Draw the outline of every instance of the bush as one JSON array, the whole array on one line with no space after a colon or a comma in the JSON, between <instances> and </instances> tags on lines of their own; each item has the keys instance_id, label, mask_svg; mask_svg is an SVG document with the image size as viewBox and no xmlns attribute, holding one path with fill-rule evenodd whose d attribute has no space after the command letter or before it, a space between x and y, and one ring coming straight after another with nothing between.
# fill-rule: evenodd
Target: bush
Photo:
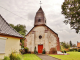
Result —
<instances>
[{"instance_id":1,"label":"bush","mask_svg":"<svg viewBox=\"0 0 80 60\"><path fill-rule=\"evenodd\" d=\"M24 49L21 49L19 50L21 54L24 54L25 53Z\"/></svg>"},{"instance_id":2,"label":"bush","mask_svg":"<svg viewBox=\"0 0 80 60\"><path fill-rule=\"evenodd\" d=\"M34 51L34 54L38 54L38 52L36 51Z\"/></svg>"},{"instance_id":3,"label":"bush","mask_svg":"<svg viewBox=\"0 0 80 60\"><path fill-rule=\"evenodd\" d=\"M51 48L50 50L50 54L57 54L57 52L56 48Z\"/></svg>"},{"instance_id":4,"label":"bush","mask_svg":"<svg viewBox=\"0 0 80 60\"><path fill-rule=\"evenodd\" d=\"M66 51L63 52L66 53Z\"/></svg>"},{"instance_id":5,"label":"bush","mask_svg":"<svg viewBox=\"0 0 80 60\"><path fill-rule=\"evenodd\" d=\"M77 51L77 48L74 48L74 51Z\"/></svg>"},{"instance_id":6,"label":"bush","mask_svg":"<svg viewBox=\"0 0 80 60\"><path fill-rule=\"evenodd\" d=\"M21 55L14 52L12 52L9 57L10 57L10 60L22 60L22 56Z\"/></svg>"},{"instance_id":7,"label":"bush","mask_svg":"<svg viewBox=\"0 0 80 60\"><path fill-rule=\"evenodd\" d=\"M61 52L64 53L64 51Z\"/></svg>"},{"instance_id":8,"label":"bush","mask_svg":"<svg viewBox=\"0 0 80 60\"><path fill-rule=\"evenodd\" d=\"M5 56L3 60L10 60L10 58L6 56Z\"/></svg>"},{"instance_id":9,"label":"bush","mask_svg":"<svg viewBox=\"0 0 80 60\"><path fill-rule=\"evenodd\" d=\"M62 53L66 53L66 51L62 51Z\"/></svg>"},{"instance_id":10,"label":"bush","mask_svg":"<svg viewBox=\"0 0 80 60\"><path fill-rule=\"evenodd\" d=\"M29 54L31 54L31 51L28 51Z\"/></svg>"},{"instance_id":11,"label":"bush","mask_svg":"<svg viewBox=\"0 0 80 60\"><path fill-rule=\"evenodd\" d=\"M80 52L80 49L78 49L78 52Z\"/></svg>"},{"instance_id":12,"label":"bush","mask_svg":"<svg viewBox=\"0 0 80 60\"><path fill-rule=\"evenodd\" d=\"M26 47L24 47L25 53L28 53L28 48Z\"/></svg>"},{"instance_id":13,"label":"bush","mask_svg":"<svg viewBox=\"0 0 80 60\"><path fill-rule=\"evenodd\" d=\"M34 54L38 54L37 50L36 52L36 47L35 45Z\"/></svg>"},{"instance_id":14,"label":"bush","mask_svg":"<svg viewBox=\"0 0 80 60\"><path fill-rule=\"evenodd\" d=\"M46 52L44 48L42 54L45 54Z\"/></svg>"},{"instance_id":15,"label":"bush","mask_svg":"<svg viewBox=\"0 0 80 60\"><path fill-rule=\"evenodd\" d=\"M74 49L69 49L69 51L74 51Z\"/></svg>"},{"instance_id":16,"label":"bush","mask_svg":"<svg viewBox=\"0 0 80 60\"><path fill-rule=\"evenodd\" d=\"M71 48L73 49L69 49L69 51L77 51L77 48Z\"/></svg>"}]
</instances>

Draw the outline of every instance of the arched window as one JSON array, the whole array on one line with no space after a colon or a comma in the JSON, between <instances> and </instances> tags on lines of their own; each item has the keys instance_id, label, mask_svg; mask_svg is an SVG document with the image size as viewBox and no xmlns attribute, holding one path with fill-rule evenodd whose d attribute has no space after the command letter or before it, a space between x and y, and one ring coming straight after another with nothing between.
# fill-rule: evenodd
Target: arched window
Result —
<instances>
[{"instance_id":1,"label":"arched window","mask_svg":"<svg viewBox=\"0 0 80 60\"><path fill-rule=\"evenodd\" d=\"M40 35L39 38L40 39L43 37Z\"/></svg>"},{"instance_id":2,"label":"arched window","mask_svg":"<svg viewBox=\"0 0 80 60\"><path fill-rule=\"evenodd\" d=\"M41 19L39 19L38 22L41 22Z\"/></svg>"}]
</instances>

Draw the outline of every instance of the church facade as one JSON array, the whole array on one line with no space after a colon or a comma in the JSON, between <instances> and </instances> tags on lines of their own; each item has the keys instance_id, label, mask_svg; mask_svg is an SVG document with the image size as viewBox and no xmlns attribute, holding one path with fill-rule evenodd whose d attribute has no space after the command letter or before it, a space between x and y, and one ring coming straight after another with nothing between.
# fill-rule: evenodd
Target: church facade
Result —
<instances>
[{"instance_id":1,"label":"church facade","mask_svg":"<svg viewBox=\"0 0 80 60\"><path fill-rule=\"evenodd\" d=\"M26 36L26 39L24 41L24 47L28 47L30 52L34 52L35 47L37 48L35 49L39 52L37 53L42 53L43 49L45 49L46 53L53 53L54 49L57 51L55 52L60 51L60 46L58 34L56 33L46 25L46 20L45 15L41 7L40 7L36 14L34 23L34 27L30 30Z\"/></svg>"}]
</instances>

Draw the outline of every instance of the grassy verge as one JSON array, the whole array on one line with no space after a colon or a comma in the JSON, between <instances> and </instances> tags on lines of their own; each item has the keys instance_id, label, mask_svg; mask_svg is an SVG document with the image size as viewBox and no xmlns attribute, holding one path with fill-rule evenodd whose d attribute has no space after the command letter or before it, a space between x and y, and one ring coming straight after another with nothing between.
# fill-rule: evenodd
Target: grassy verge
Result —
<instances>
[{"instance_id":1,"label":"grassy verge","mask_svg":"<svg viewBox=\"0 0 80 60\"><path fill-rule=\"evenodd\" d=\"M50 56L58 58L62 60L80 60L80 52L66 52L70 54L68 55L48 55Z\"/></svg>"},{"instance_id":2,"label":"grassy verge","mask_svg":"<svg viewBox=\"0 0 80 60\"><path fill-rule=\"evenodd\" d=\"M42 60L34 54L24 54L23 56L24 60Z\"/></svg>"}]
</instances>

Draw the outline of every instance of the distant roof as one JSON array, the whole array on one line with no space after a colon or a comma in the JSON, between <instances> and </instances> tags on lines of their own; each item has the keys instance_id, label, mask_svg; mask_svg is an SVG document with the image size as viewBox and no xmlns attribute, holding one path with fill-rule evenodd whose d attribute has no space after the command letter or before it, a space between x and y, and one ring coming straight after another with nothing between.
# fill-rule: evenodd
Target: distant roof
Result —
<instances>
[{"instance_id":1,"label":"distant roof","mask_svg":"<svg viewBox=\"0 0 80 60\"><path fill-rule=\"evenodd\" d=\"M0 36L2 34L3 35L7 35L17 37L23 38L24 37L20 34L7 23L4 18L0 15Z\"/></svg>"},{"instance_id":2,"label":"distant roof","mask_svg":"<svg viewBox=\"0 0 80 60\"><path fill-rule=\"evenodd\" d=\"M77 45L77 47L80 47L80 42L78 42Z\"/></svg>"}]
</instances>

